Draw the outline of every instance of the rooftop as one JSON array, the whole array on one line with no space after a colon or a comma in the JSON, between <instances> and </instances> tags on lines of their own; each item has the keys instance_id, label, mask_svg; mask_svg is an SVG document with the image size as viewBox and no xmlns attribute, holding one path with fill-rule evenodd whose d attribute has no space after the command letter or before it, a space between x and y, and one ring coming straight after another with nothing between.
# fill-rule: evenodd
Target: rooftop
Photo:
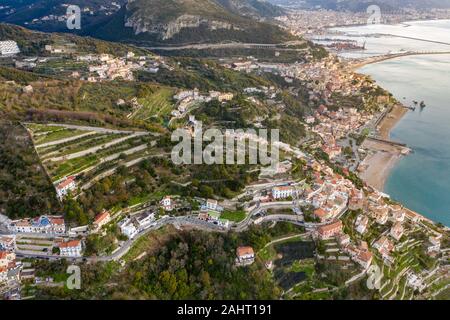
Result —
<instances>
[{"instance_id":1,"label":"rooftop","mask_svg":"<svg viewBox=\"0 0 450 320\"><path fill-rule=\"evenodd\" d=\"M246 247L238 247L236 251L238 257L241 257L247 255L254 255L254 251L252 247L248 246L244 246Z\"/></svg>"},{"instance_id":2,"label":"rooftop","mask_svg":"<svg viewBox=\"0 0 450 320\"><path fill-rule=\"evenodd\" d=\"M58 244L59 248L73 248L77 247L81 244L80 240L71 240L73 241L63 242L62 242Z\"/></svg>"}]
</instances>

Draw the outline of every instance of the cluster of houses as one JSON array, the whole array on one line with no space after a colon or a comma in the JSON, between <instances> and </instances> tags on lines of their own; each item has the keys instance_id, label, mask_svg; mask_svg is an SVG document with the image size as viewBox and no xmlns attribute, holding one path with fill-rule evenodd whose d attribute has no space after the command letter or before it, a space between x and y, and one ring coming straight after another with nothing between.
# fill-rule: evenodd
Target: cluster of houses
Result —
<instances>
[{"instance_id":1,"label":"cluster of houses","mask_svg":"<svg viewBox=\"0 0 450 320\"><path fill-rule=\"evenodd\" d=\"M221 218L221 213L222 213L224 209L219 204L218 206L218 201L213 199L207 199L206 202L201 205L200 211L198 215L198 219L207 222L217 225L224 228L228 228L229 226L229 221L226 219Z\"/></svg>"},{"instance_id":2,"label":"cluster of houses","mask_svg":"<svg viewBox=\"0 0 450 320\"><path fill-rule=\"evenodd\" d=\"M322 167L320 164L316 163L313 166L314 170L318 170L313 173L314 183L311 187L306 189L304 193L305 200L311 204L315 208L314 215L318 220L322 222L333 219L347 209L351 193L358 194L359 192L350 181L331 171L331 169Z\"/></svg>"},{"instance_id":3,"label":"cluster of houses","mask_svg":"<svg viewBox=\"0 0 450 320\"><path fill-rule=\"evenodd\" d=\"M329 224L319 226L317 230L317 235L319 239L323 240L327 240L332 238L336 238L343 251L349 255L351 259L362 267L362 268L367 269L371 264L373 259L373 255L370 251L366 242L361 242L357 245L351 243L350 237L343 232L343 223L339 220L338 220Z\"/></svg>"},{"instance_id":4,"label":"cluster of houses","mask_svg":"<svg viewBox=\"0 0 450 320\"><path fill-rule=\"evenodd\" d=\"M211 91L206 95L202 95L196 87L194 90L185 90L177 93L173 98L176 102L177 109L173 110L171 113L173 117L181 117L185 115L189 110L189 108L196 104L205 102L209 102L213 100L217 100L220 102L229 101L233 99L234 95L233 93L224 93L216 91Z\"/></svg>"},{"instance_id":5,"label":"cluster of houses","mask_svg":"<svg viewBox=\"0 0 450 320\"><path fill-rule=\"evenodd\" d=\"M336 111L329 111L327 107L322 104L317 110L314 116L310 116L306 118L306 123L313 124L312 131L319 135L322 141L322 149L329 157L332 160L342 154L342 147L336 142L340 139L346 136L350 132L354 132L364 125L373 118L373 115L369 113L360 112L355 108L347 108L343 109L341 108Z\"/></svg>"},{"instance_id":6,"label":"cluster of houses","mask_svg":"<svg viewBox=\"0 0 450 320\"><path fill-rule=\"evenodd\" d=\"M64 3L60 4L61 9L61 14L51 14L42 16L31 20L24 23L26 25L38 25L48 23L66 23L67 20L72 17L72 13L66 11L69 4ZM121 7L120 3L116 1L106 2L99 6L95 6L87 7L89 6L81 7L80 10L81 14L88 16L98 15L105 16L109 16L113 14L118 11Z\"/></svg>"},{"instance_id":7,"label":"cluster of houses","mask_svg":"<svg viewBox=\"0 0 450 320\"><path fill-rule=\"evenodd\" d=\"M0 289L3 287L12 287L20 283L21 277L22 264L16 260L16 256L15 252L16 248L16 242L15 235L0 235Z\"/></svg>"},{"instance_id":8,"label":"cluster of houses","mask_svg":"<svg viewBox=\"0 0 450 320\"><path fill-rule=\"evenodd\" d=\"M66 233L66 227L65 222L63 217L59 216L40 216L35 218L29 218L11 221L11 222L8 226L9 230L14 233L29 233L44 234L61 235Z\"/></svg>"},{"instance_id":9,"label":"cluster of houses","mask_svg":"<svg viewBox=\"0 0 450 320\"><path fill-rule=\"evenodd\" d=\"M128 217L124 219L118 224L122 234L126 235L129 239L133 239L138 233L150 227L155 224L155 212L151 211L146 212L142 213Z\"/></svg>"},{"instance_id":10,"label":"cluster of houses","mask_svg":"<svg viewBox=\"0 0 450 320\"><path fill-rule=\"evenodd\" d=\"M132 52L128 52L125 57L115 57L109 54L102 54L96 55L92 54L80 56L77 56L77 61L88 63L89 74L88 74L80 79L91 82L106 81L116 80L115 79L120 78L127 81L133 81L134 77L133 72L137 70L143 70L152 73L157 73L159 70L162 63L161 61L145 56L137 56ZM81 76L79 72L74 72L71 77L80 78Z\"/></svg>"},{"instance_id":11,"label":"cluster of houses","mask_svg":"<svg viewBox=\"0 0 450 320\"><path fill-rule=\"evenodd\" d=\"M312 127L312 131L318 134L321 138L321 148L332 160L342 154L342 147L336 142L341 138L346 136L349 132L353 132L360 128L373 118L373 113L359 111L355 108L339 108L337 111L329 110L327 106L332 104L332 94L340 94L345 96L358 95L362 88L373 89L377 86L369 81L364 76L356 74L351 71L345 69L331 57L312 62L288 64L280 63L260 63L252 57L248 57L248 59L225 64L226 67L239 71L251 72L260 71L273 73L283 77L289 83L296 79L304 83L308 89L309 100L318 104L324 101L326 103L320 105L314 115L307 116L304 121ZM243 91L248 94L257 93L268 92L269 89L262 90L258 88L247 88ZM389 97L380 97L377 102L381 106L389 100ZM275 98L277 93L273 93Z\"/></svg>"}]
</instances>

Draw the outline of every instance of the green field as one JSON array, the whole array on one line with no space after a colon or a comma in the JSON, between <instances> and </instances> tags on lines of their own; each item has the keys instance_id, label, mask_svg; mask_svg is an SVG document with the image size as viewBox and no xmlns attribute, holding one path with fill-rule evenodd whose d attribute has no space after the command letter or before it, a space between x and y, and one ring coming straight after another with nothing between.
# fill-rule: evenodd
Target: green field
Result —
<instances>
[{"instance_id":1,"label":"green field","mask_svg":"<svg viewBox=\"0 0 450 320\"><path fill-rule=\"evenodd\" d=\"M82 157L69 160L58 165L56 169L51 171L54 181L58 180L66 176L74 174L79 172L89 167L98 163L98 158L94 155L86 157Z\"/></svg>"},{"instance_id":2,"label":"green field","mask_svg":"<svg viewBox=\"0 0 450 320\"><path fill-rule=\"evenodd\" d=\"M239 210L241 211L226 211L221 214L221 218L224 219L235 222L239 222L245 219L246 215L245 211Z\"/></svg>"},{"instance_id":3,"label":"green field","mask_svg":"<svg viewBox=\"0 0 450 320\"><path fill-rule=\"evenodd\" d=\"M53 131L51 132L46 134L37 136L38 137L34 140L37 145L46 143L56 141L81 135L87 132L88 131L84 131L72 129L59 129L61 130Z\"/></svg>"},{"instance_id":4,"label":"green field","mask_svg":"<svg viewBox=\"0 0 450 320\"><path fill-rule=\"evenodd\" d=\"M152 117L156 117L168 115L172 111L173 107L172 98L174 94L174 89L166 88L162 87L164 88L160 88L155 92L150 93L143 97L138 100L139 104L143 107L137 111L133 116L133 118L142 120L146 120Z\"/></svg>"}]
</instances>

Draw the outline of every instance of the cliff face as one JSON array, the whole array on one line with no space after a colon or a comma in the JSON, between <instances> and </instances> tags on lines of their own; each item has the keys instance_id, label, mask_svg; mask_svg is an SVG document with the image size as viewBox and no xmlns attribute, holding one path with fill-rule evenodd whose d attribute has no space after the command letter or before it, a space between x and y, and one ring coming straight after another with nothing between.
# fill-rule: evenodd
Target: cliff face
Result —
<instances>
[{"instance_id":1,"label":"cliff face","mask_svg":"<svg viewBox=\"0 0 450 320\"><path fill-rule=\"evenodd\" d=\"M202 42L212 42L233 41L267 43L277 43L293 39L290 35L273 24L261 21L245 14L249 10L254 13L259 11L250 4L255 3L265 8L271 8L269 4L263 5L260 0L129 0L125 6L115 15L94 29L89 31L88 35L109 40L131 42L141 45L164 44L186 44Z\"/></svg>"},{"instance_id":2,"label":"cliff face","mask_svg":"<svg viewBox=\"0 0 450 320\"><path fill-rule=\"evenodd\" d=\"M152 24L151 22L145 20L138 16L131 16L126 19L125 23L125 27L133 28L135 36L144 33L149 33L156 34L157 37L162 40L169 40L184 29L194 29L203 26L212 31L221 29L230 30L230 29L239 30L239 28L227 22L207 19L200 16L184 14L172 21L165 23Z\"/></svg>"}]
</instances>

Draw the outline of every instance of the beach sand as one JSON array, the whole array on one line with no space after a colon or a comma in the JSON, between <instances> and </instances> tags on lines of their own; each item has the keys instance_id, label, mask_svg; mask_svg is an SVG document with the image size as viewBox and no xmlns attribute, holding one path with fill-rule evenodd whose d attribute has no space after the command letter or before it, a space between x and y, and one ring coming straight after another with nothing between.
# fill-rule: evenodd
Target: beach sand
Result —
<instances>
[{"instance_id":1,"label":"beach sand","mask_svg":"<svg viewBox=\"0 0 450 320\"><path fill-rule=\"evenodd\" d=\"M402 152L405 148L380 141L375 141L367 138L362 147L369 150L369 154L360 165L359 169L360 171L359 177L369 185L378 190L383 191L386 181L389 176L390 172L394 167L396 163L402 158ZM397 105L383 118L377 128L379 133L380 139L389 140L390 136L390 132L394 127L409 110L400 105Z\"/></svg>"},{"instance_id":2,"label":"beach sand","mask_svg":"<svg viewBox=\"0 0 450 320\"><path fill-rule=\"evenodd\" d=\"M380 123L378 127L379 135L380 133L380 138L383 139L388 140L390 137L390 132L408 111L408 109L400 105L395 105L397 106L394 106L390 113L386 115L382 121Z\"/></svg>"},{"instance_id":3,"label":"beach sand","mask_svg":"<svg viewBox=\"0 0 450 320\"><path fill-rule=\"evenodd\" d=\"M363 163L363 166L366 166L366 169L360 174L360 178L369 185L378 190L382 191L391 171L394 167L398 160L400 160L401 156L398 152L390 152L376 151L375 153L368 156Z\"/></svg>"}]
</instances>

